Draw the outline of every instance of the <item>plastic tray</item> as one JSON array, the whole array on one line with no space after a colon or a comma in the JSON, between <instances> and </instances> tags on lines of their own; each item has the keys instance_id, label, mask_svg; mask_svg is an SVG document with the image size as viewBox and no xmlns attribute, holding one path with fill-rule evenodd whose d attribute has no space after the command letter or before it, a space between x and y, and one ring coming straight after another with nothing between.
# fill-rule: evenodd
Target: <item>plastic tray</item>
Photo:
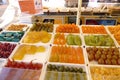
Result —
<instances>
[{"instance_id":1,"label":"plastic tray","mask_svg":"<svg viewBox=\"0 0 120 80\"><path fill-rule=\"evenodd\" d=\"M113 39L116 46L116 47L120 47L120 44L119 44L114 36L115 35L110 34L112 35L110 35L112 39Z\"/></svg>"},{"instance_id":2,"label":"plastic tray","mask_svg":"<svg viewBox=\"0 0 120 80\"><path fill-rule=\"evenodd\" d=\"M20 43L31 44L35 44L35 45L39 44L46 45L50 45L52 43L53 39L53 33L49 33L47 34L51 34L51 39L48 41L50 42L44 43L40 41L35 43L31 43L23 42L23 41L30 31L28 30L23 37L20 42ZM34 35L34 34L33 33L33 35Z\"/></svg>"},{"instance_id":3,"label":"plastic tray","mask_svg":"<svg viewBox=\"0 0 120 80\"><path fill-rule=\"evenodd\" d=\"M10 33L8 32L12 33L16 33L15 34L19 32L23 32L23 35L20 36L22 37L18 36L16 37L21 37L16 41L4 40L0 40L0 42L11 42L16 43L20 42L20 41L24 35L26 33L23 31L2 31L0 34L0 35L4 33ZM8 38L13 39L13 35L9 36L7 36ZM15 35L14 38L15 39L16 39ZM5 38L7 37L5 36L4 36Z\"/></svg>"},{"instance_id":4,"label":"plastic tray","mask_svg":"<svg viewBox=\"0 0 120 80\"><path fill-rule=\"evenodd\" d=\"M53 31L51 32L47 32L50 33L54 33L55 25L53 23ZM32 26L27 30L30 31L31 31L31 28L33 28L34 23L32 24L30 25ZM39 32L43 30L38 30L40 31L36 31ZM44 28L43 31L45 31Z\"/></svg>"},{"instance_id":5,"label":"plastic tray","mask_svg":"<svg viewBox=\"0 0 120 80\"><path fill-rule=\"evenodd\" d=\"M0 73L0 79L3 80L39 80L40 78L41 70L36 70L22 69L14 68L2 67Z\"/></svg>"},{"instance_id":6,"label":"plastic tray","mask_svg":"<svg viewBox=\"0 0 120 80\"><path fill-rule=\"evenodd\" d=\"M101 25L81 25L81 27L82 32L80 33L85 34L108 34L107 30L106 30L105 26ZM104 32L107 32L105 33L99 33L101 32L97 33L87 33L83 32L83 29L82 28L84 27L88 26L86 27L91 27L100 28L98 27L103 26L104 30ZM92 29L92 28L88 30L94 31Z\"/></svg>"},{"instance_id":7,"label":"plastic tray","mask_svg":"<svg viewBox=\"0 0 120 80\"><path fill-rule=\"evenodd\" d=\"M9 54L6 52L10 50L5 50L3 51L7 53L5 54L8 54L6 58L5 57L1 57L0 59L1 60L2 60L6 59L10 57L11 54L12 56L12 54L16 48L18 44L17 43L9 42L11 43L7 42L0 42L0 43L5 44L5 43L12 44L16 45L13 49L11 53ZM1 52L0 55L1 56ZM5 45L4 44L4 46L5 46ZM6 47L7 47L7 46L6 45ZM9 46L9 48L10 48L10 47Z\"/></svg>"},{"instance_id":8,"label":"plastic tray","mask_svg":"<svg viewBox=\"0 0 120 80\"><path fill-rule=\"evenodd\" d=\"M52 43L54 45L62 45L75 46L81 46L81 47L85 45L84 42L84 41L81 34L76 33L55 33L53 38ZM67 44L67 42L66 37L70 34L75 36L78 35L80 37L81 41L81 45L74 44L72 45ZM55 37L56 34L64 34L65 40L65 44L56 44L54 43ZM73 40L73 42L74 42L74 41Z\"/></svg>"},{"instance_id":9,"label":"plastic tray","mask_svg":"<svg viewBox=\"0 0 120 80\"><path fill-rule=\"evenodd\" d=\"M90 73L90 76L91 80L104 80L102 79L107 80L120 80L120 67L118 66L106 66L100 65L102 66L96 66L98 65L95 66L91 65L93 66L89 66L88 69Z\"/></svg>"},{"instance_id":10,"label":"plastic tray","mask_svg":"<svg viewBox=\"0 0 120 80\"><path fill-rule=\"evenodd\" d=\"M27 31L29 29L30 25L29 24L19 23L13 23L11 24L6 27L5 27L4 31ZM17 25L18 28L20 26L18 25L23 25L25 27L21 28L19 29L23 29L21 30L17 29L19 30L15 29L17 30L12 29L8 29L13 25ZM15 28L15 27L14 26L14 28Z\"/></svg>"},{"instance_id":11,"label":"plastic tray","mask_svg":"<svg viewBox=\"0 0 120 80\"><path fill-rule=\"evenodd\" d=\"M48 63L45 68L44 72L43 73L44 76L43 77L42 76L43 80L47 80L44 78L48 77L46 76L47 72L51 72L54 76L52 76L51 74L50 79L54 79L52 78L57 76L55 76L57 72L58 76L59 77L55 80L57 80L61 79L61 74L63 74L65 79L66 80L70 80L69 77L71 76L66 76L69 74L75 74L73 75L77 74L75 75L80 74L81 76L81 73L69 72L70 71L66 72L62 71L64 72L58 71L47 71L47 67L49 64L54 65L60 67L60 66L64 66L65 69L66 67L73 68L78 68L76 69L81 68L83 69L83 73L84 71L86 75L86 80L90 80L89 75L89 73L86 66L84 65L80 65L66 64L61 64L57 63L59 64L53 63ZM75 78L74 76L72 77L71 78L73 78L74 77ZM75 80L73 79L71 79L71 80ZM80 80L82 79L77 79ZM82 78L84 77L80 77ZM83 79L83 80L84 80L85 79Z\"/></svg>"},{"instance_id":12,"label":"plastic tray","mask_svg":"<svg viewBox=\"0 0 120 80\"><path fill-rule=\"evenodd\" d=\"M68 61L69 59L66 59L65 56L62 56L62 54L60 53L61 55L58 54L59 55L59 57L57 61L55 61L56 59L54 60L52 59L52 61L50 60L51 58L52 47L54 47L54 46L58 46L58 47L63 46L63 47L72 47L75 48L75 49L78 48L78 46L74 46L74 47L73 46L65 46L65 45L53 45L50 47L50 52L47 58L47 61L51 63L58 63L61 64L61 63L65 63L65 64L83 64L83 65L86 65L87 63L86 64L85 51L83 47L79 47L80 48L82 49L82 51L83 52L82 55L83 57L82 57L84 61L84 62L77 62L77 60L75 60L71 62L71 61ZM73 54L73 57L71 56L73 60L75 57L78 57L77 55L81 55L81 54L77 54L75 53L75 54ZM63 53L63 54L68 54L68 53ZM66 57L68 57L68 55L66 55ZM76 55L74 58L74 55ZM81 57L79 57L80 59ZM60 57L62 57L60 58ZM62 50L62 49L61 49ZM57 52L56 52L57 53ZM70 57L70 56L69 56ZM62 59L61 59L62 58ZM65 60L65 61L64 61Z\"/></svg>"},{"instance_id":13,"label":"plastic tray","mask_svg":"<svg viewBox=\"0 0 120 80\"><path fill-rule=\"evenodd\" d=\"M111 27L117 27L115 26L106 26L106 29L114 41L117 47L120 47L120 45L115 38L113 32L112 34L108 28ZM116 32L117 32L117 31L116 30Z\"/></svg>"},{"instance_id":14,"label":"plastic tray","mask_svg":"<svg viewBox=\"0 0 120 80\"><path fill-rule=\"evenodd\" d=\"M113 38L108 34L84 34L83 37L85 44L85 46L97 46L104 47L113 46L117 46ZM85 41L85 36L104 36L107 35L113 40L114 45L95 45L97 44L91 45L87 45ZM101 40L101 42L102 42L102 41Z\"/></svg>"},{"instance_id":15,"label":"plastic tray","mask_svg":"<svg viewBox=\"0 0 120 80\"><path fill-rule=\"evenodd\" d=\"M105 65L105 66L120 66L117 64L117 65L114 65L114 64L98 64L98 61L93 60L91 61L88 58L89 53L87 52L87 50L85 50L85 52L86 54L85 54L86 55L86 61L88 63L88 65L101 65L104 66ZM96 48L102 48L102 49L105 49L105 48L107 49L107 48L116 48L116 47L96 47ZM120 55L120 49L118 47L119 55ZM113 55L112 55L110 60L112 59ZM90 47L90 48L94 48L94 47ZM86 48L89 48L89 47L86 47ZM101 54L104 54L104 53L101 53ZM95 58L95 55L94 55L94 58ZM96 54L97 52L95 53ZM106 55L107 58L107 55ZM100 57L99 57L100 60ZM113 63L111 62L111 63ZM102 51L103 51L103 50ZM109 53L108 54L109 54ZM113 54L113 53L112 53ZM105 61L105 60L104 61Z\"/></svg>"},{"instance_id":16,"label":"plastic tray","mask_svg":"<svg viewBox=\"0 0 120 80\"><path fill-rule=\"evenodd\" d=\"M107 26L105 27L109 33L110 34L114 34L112 33L111 33L109 29L107 28L114 27L112 28L118 27L118 29L120 25L114 25L112 26Z\"/></svg>"},{"instance_id":17,"label":"plastic tray","mask_svg":"<svg viewBox=\"0 0 120 80\"><path fill-rule=\"evenodd\" d=\"M54 27L55 29L54 28L54 33L69 33L67 32L56 32L56 30L59 25L56 24ZM81 26L75 25L78 26L79 30L79 32L76 32L79 34L81 33L81 31L80 27ZM73 32L75 33L77 33L75 32ZM72 33L72 32L71 31L71 33Z\"/></svg>"},{"instance_id":18,"label":"plastic tray","mask_svg":"<svg viewBox=\"0 0 120 80\"><path fill-rule=\"evenodd\" d=\"M15 59L18 61L23 61L28 62L32 61L32 60L36 62L40 62L45 63L47 60L48 52L49 54L50 45L45 45L37 44L39 45L33 45L37 47L37 46L41 46L45 47L45 52L41 52L29 53L25 53L25 55L22 54L18 54L22 56L23 55L23 58L19 60L20 59ZM19 49L20 47L24 45L28 45L29 46L33 44L21 44L19 45L18 45L16 49L12 55L10 57L11 60L13 57Z\"/></svg>"}]
</instances>

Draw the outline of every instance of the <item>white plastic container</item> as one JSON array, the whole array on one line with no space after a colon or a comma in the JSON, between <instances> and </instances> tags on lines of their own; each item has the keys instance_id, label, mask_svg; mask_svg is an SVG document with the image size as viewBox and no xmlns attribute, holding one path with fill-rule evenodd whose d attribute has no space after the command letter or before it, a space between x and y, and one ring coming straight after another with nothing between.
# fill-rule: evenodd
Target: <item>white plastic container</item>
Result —
<instances>
[{"instance_id":1,"label":"white plastic container","mask_svg":"<svg viewBox=\"0 0 120 80\"><path fill-rule=\"evenodd\" d=\"M41 46L45 48L45 51L44 52L40 52L36 51L35 53L28 53L26 52L23 57L23 58L19 60L20 59L16 59L16 61L21 61L30 62L31 61L45 63L47 60L48 52L49 54L50 45L45 45L37 44L39 45L32 45L35 46L37 47L37 50L39 46ZM33 46L31 45L33 44L22 44L18 45L16 49L12 55L11 54L10 58L11 60L19 49L20 47L25 46L31 46L29 45ZM23 55L22 53L21 56ZM30 52L29 50L28 52ZM27 50L27 49L26 48L26 50ZM20 56L20 53L19 54Z\"/></svg>"}]
</instances>

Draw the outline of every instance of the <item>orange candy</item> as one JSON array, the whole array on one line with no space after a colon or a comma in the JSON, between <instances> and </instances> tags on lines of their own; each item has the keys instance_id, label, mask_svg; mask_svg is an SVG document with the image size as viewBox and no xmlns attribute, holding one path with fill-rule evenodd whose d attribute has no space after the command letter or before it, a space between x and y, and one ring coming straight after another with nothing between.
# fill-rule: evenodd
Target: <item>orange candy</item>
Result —
<instances>
[{"instance_id":1,"label":"orange candy","mask_svg":"<svg viewBox=\"0 0 120 80\"><path fill-rule=\"evenodd\" d=\"M85 33L98 34L107 34L106 30L105 30L104 26L82 26L82 32Z\"/></svg>"},{"instance_id":2,"label":"orange candy","mask_svg":"<svg viewBox=\"0 0 120 80\"><path fill-rule=\"evenodd\" d=\"M63 24L59 25L56 29L56 32L67 33L79 33L80 32L79 27L74 24Z\"/></svg>"},{"instance_id":3,"label":"orange candy","mask_svg":"<svg viewBox=\"0 0 120 80\"><path fill-rule=\"evenodd\" d=\"M108 28L112 35L113 33L114 37L120 46L120 25L116 25L118 26L109 26Z\"/></svg>"},{"instance_id":4,"label":"orange candy","mask_svg":"<svg viewBox=\"0 0 120 80\"><path fill-rule=\"evenodd\" d=\"M57 33L54 38L54 42L52 43L57 44L59 44L64 45L66 42L64 34L61 34Z\"/></svg>"},{"instance_id":5,"label":"orange candy","mask_svg":"<svg viewBox=\"0 0 120 80\"><path fill-rule=\"evenodd\" d=\"M78 48L67 46L53 46L52 49L50 58L50 62L58 62L67 63L71 63L84 64L85 63L84 60L83 52L81 47L76 47Z\"/></svg>"},{"instance_id":6,"label":"orange candy","mask_svg":"<svg viewBox=\"0 0 120 80\"><path fill-rule=\"evenodd\" d=\"M120 25L116 26L109 26L108 29L112 34L116 34L116 33L120 32Z\"/></svg>"}]
</instances>

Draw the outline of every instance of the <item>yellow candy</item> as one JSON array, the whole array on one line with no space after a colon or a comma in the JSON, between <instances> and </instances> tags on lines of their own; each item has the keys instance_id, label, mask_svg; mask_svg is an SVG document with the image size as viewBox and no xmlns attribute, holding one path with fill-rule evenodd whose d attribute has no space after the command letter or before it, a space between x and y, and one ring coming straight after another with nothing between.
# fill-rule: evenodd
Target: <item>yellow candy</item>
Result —
<instances>
[{"instance_id":1,"label":"yellow candy","mask_svg":"<svg viewBox=\"0 0 120 80\"><path fill-rule=\"evenodd\" d=\"M27 55L28 54L35 54L37 50L37 47L33 45L28 45L26 48Z\"/></svg>"},{"instance_id":2,"label":"yellow candy","mask_svg":"<svg viewBox=\"0 0 120 80\"><path fill-rule=\"evenodd\" d=\"M32 31L34 32L28 32L26 36L25 37L22 42L25 43L36 43L41 42L45 43L49 42L50 38L51 38L51 34L47 33L49 32L43 31L38 32Z\"/></svg>"},{"instance_id":3,"label":"yellow candy","mask_svg":"<svg viewBox=\"0 0 120 80\"><path fill-rule=\"evenodd\" d=\"M24 56L24 54L19 52L16 52L12 58L15 60L22 60Z\"/></svg>"},{"instance_id":4,"label":"yellow candy","mask_svg":"<svg viewBox=\"0 0 120 80\"><path fill-rule=\"evenodd\" d=\"M24 56L26 53L26 47L25 49L24 45L21 45L17 50L13 56L13 59L18 60L22 60Z\"/></svg>"},{"instance_id":5,"label":"yellow candy","mask_svg":"<svg viewBox=\"0 0 120 80\"><path fill-rule=\"evenodd\" d=\"M46 43L50 41L51 35L52 34L49 34L41 40L41 42Z\"/></svg>"},{"instance_id":6,"label":"yellow candy","mask_svg":"<svg viewBox=\"0 0 120 80\"><path fill-rule=\"evenodd\" d=\"M45 52L46 48L43 46L38 46L38 47L34 45L23 45L19 46L19 47L15 53L12 58L15 60L22 60L27 53L28 55L31 54L33 55L37 52Z\"/></svg>"},{"instance_id":7,"label":"yellow candy","mask_svg":"<svg viewBox=\"0 0 120 80\"><path fill-rule=\"evenodd\" d=\"M37 52L45 52L45 47L41 46L40 45L37 49Z\"/></svg>"}]
</instances>

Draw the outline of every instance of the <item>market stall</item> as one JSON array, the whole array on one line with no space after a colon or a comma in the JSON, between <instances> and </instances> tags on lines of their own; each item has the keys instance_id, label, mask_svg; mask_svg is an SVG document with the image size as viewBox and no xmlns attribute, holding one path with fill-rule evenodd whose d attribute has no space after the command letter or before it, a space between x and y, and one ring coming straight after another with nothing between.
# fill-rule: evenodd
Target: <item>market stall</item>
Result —
<instances>
[{"instance_id":1,"label":"market stall","mask_svg":"<svg viewBox=\"0 0 120 80\"><path fill-rule=\"evenodd\" d=\"M12 21L9 25L5 25L0 33L0 80L120 80L120 25L117 25L118 19L102 19L94 17L97 15L92 14L93 16L88 15L86 16L90 16L86 21L91 18L93 19L97 19L99 24L95 25L89 25L83 24L81 25L72 23L68 23L66 19L66 23L64 24L63 25L64 19L61 20L63 22L58 21L57 21L50 16L56 16L54 15L44 15L37 14L37 16L35 15L34 14L35 18L31 18L34 20L31 24L27 23L14 22L13 24ZM64 16L63 15L59 15L60 11L59 14L57 11L58 20L59 18ZM49 18L50 20L43 21L43 16L47 19ZM101 23L103 22L98 19L107 21L109 22L102 21L106 24ZM110 20L117 21L113 23ZM59 22L62 24L55 24L55 23ZM83 14L81 14L81 17L83 17ZM71 15L66 15L66 16L70 16L71 18ZM117 14L118 18L120 17ZM98 14L97 17L99 16Z\"/></svg>"}]
</instances>

